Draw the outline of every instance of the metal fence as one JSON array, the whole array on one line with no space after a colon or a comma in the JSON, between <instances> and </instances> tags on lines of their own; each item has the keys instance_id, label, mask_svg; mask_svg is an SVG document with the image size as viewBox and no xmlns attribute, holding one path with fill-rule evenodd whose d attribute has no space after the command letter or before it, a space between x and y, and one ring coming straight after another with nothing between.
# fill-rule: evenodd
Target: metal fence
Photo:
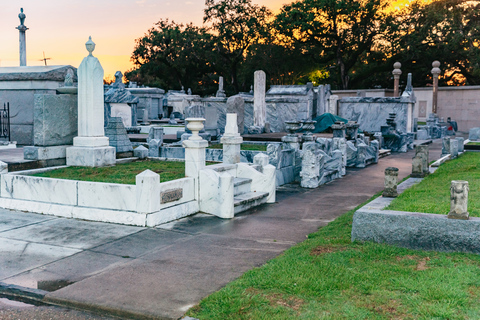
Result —
<instances>
[{"instance_id":1,"label":"metal fence","mask_svg":"<svg viewBox=\"0 0 480 320\"><path fill-rule=\"evenodd\" d=\"M0 109L0 139L7 139L7 141L11 141L10 130L10 112L9 103L7 102L8 103L4 103L3 109Z\"/></svg>"}]
</instances>

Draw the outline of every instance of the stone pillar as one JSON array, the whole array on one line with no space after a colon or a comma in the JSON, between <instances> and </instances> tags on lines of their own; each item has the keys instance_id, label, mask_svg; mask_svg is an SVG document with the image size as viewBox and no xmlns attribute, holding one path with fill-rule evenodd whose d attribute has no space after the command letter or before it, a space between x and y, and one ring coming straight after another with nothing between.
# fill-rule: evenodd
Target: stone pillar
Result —
<instances>
[{"instance_id":1,"label":"stone pillar","mask_svg":"<svg viewBox=\"0 0 480 320\"><path fill-rule=\"evenodd\" d=\"M240 150L243 139L238 132L237 121L237 114L233 113L227 113L226 117L226 121L225 132L220 141L223 145L223 163L230 164L235 164L240 162Z\"/></svg>"},{"instance_id":2,"label":"stone pillar","mask_svg":"<svg viewBox=\"0 0 480 320\"><path fill-rule=\"evenodd\" d=\"M323 85L319 85L317 91L317 116L319 116L327 112L326 107L326 101L325 86Z\"/></svg>"},{"instance_id":3,"label":"stone pillar","mask_svg":"<svg viewBox=\"0 0 480 320\"><path fill-rule=\"evenodd\" d=\"M219 78L219 88L216 94L216 97L226 97L226 95L224 89L224 79L221 75Z\"/></svg>"},{"instance_id":4,"label":"stone pillar","mask_svg":"<svg viewBox=\"0 0 480 320\"><path fill-rule=\"evenodd\" d=\"M109 146L109 138L104 135L104 95L103 78L104 74L103 69L99 61L92 54L95 48L95 44L90 37L86 44L89 55L84 58L77 71L78 77L78 136L73 139L73 147L67 148L67 166L82 166L97 167L111 165L115 165L115 148Z\"/></svg>"},{"instance_id":5,"label":"stone pillar","mask_svg":"<svg viewBox=\"0 0 480 320\"><path fill-rule=\"evenodd\" d=\"M454 139L458 141L458 153L460 153L464 152L464 140L466 140L462 137L457 137Z\"/></svg>"},{"instance_id":6,"label":"stone pillar","mask_svg":"<svg viewBox=\"0 0 480 320\"><path fill-rule=\"evenodd\" d=\"M401 69L400 71L401 65L401 63L399 62L395 62L393 66L394 68L394 70L392 72L394 79L394 97L399 97L399 80L402 73Z\"/></svg>"},{"instance_id":7,"label":"stone pillar","mask_svg":"<svg viewBox=\"0 0 480 320\"><path fill-rule=\"evenodd\" d=\"M451 159L454 159L458 157L458 140L454 139L450 139L450 149Z\"/></svg>"},{"instance_id":8,"label":"stone pillar","mask_svg":"<svg viewBox=\"0 0 480 320\"><path fill-rule=\"evenodd\" d=\"M238 132L243 135L245 124L244 126L245 106L245 102L244 98L241 97L237 95L238 96L232 96L227 99L227 113L236 113L237 115L237 120Z\"/></svg>"},{"instance_id":9,"label":"stone pillar","mask_svg":"<svg viewBox=\"0 0 480 320\"><path fill-rule=\"evenodd\" d=\"M266 76L265 71L259 70L254 72L254 126L257 126L263 128L265 127L266 117L266 104L265 100L266 86Z\"/></svg>"},{"instance_id":10,"label":"stone pillar","mask_svg":"<svg viewBox=\"0 0 480 320\"><path fill-rule=\"evenodd\" d=\"M334 114L332 115L337 115L338 111L337 110L337 104L339 97L336 95L331 95L328 100L329 109L329 113Z\"/></svg>"},{"instance_id":11,"label":"stone pillar","mask_svg":"<svg viewBox=\"0 0 480 320\"><path fill-rule=\"evenodd\" d=\"M450 187L451 195L451 200L450 211L448 214L448 219L456 219L469 220L469 214L467 209L468 205L468 194L469 190L468 181L451 181L451 189Z\"/></svg>"},{"instance_id":12,"label":"stone pillar","mask_svg":"<svg viewBox=\"0 0 480 320\"><path fill-rule=\"evenodd\" d=\"M345 133L346 127L345 123L341 121L336 121L331 127L333 131L333 138L345 138Z\"/></svg>"},{"instance_id":13,"label":"stone pillar","mask_svg":"<svg viewBox=\"0 0 480 320\"><path fill-rule=\"evenodd\" d=\"M412 160L412 172L411 177L418 178L422 178L428 175L429 173L429 149L428 145L419 145L415 147L415 152L416 152L415 156Z\"/></svg>"},{"instance_id":14,"label":"stone pillar","mask_svg":"<svg viewBox=\"0 0 480 320\"><path fill-rule=\"evenodd\" d=\"M450 138L448 137L446 137L442 139L442 153L441 155L442 157L448 154L450 154Z\"/></svg>"},{"instance_id":15,"label":"stone pillar","mask_svg":"<svg viewBox=\"0 0 480 320\"><path fill-rule=\"evenodd\" d=\"M182 144L185 149L185 175L188 177L198 178L199 171L205 167L205 150L208 145L207 141L202 139L199 135L199 133L203 128L203 122L206 120L203 118L188 118L184 120L187 122L188 129L192 131L192 135L188 139L183 141Z\"/></svg>"},{"instance_id":16,"label":"stone pillar","mask_svg":"<svg viewBox=\"0 0 480 320\"><path fill-rule=\"evenodd\" d=\"M315 188L319 186L323 177L324 169L324 155L320 152L320 148L318 144L314 142L308 142L303 145L303 150L301 164L301 170L300 175L301 179L300 183L303 188Z\"/></svg>"},{"instance_id":17,"label":"stone pillar","mask_svg":"<svg viewBox=\"0 0 480 320\"><path fill-rule=\"evenodd\" d=\"M15 28L19 30L19 54L20 66L26 66L26 30L28 30L28 28L24 25L24 21L26 17L26 16L23 12L23 8L21 8L21 12L18 16L20 20L20 25Z\"/></svg>"},{"instance_id":18,"label":"stone pillar","mask_svg":"<svg viewBox=\"0 0 480 320\"><path fill-rule=\"evenodd\" d=\"M398 177L398 168L390 167L389 167L385 169L385 175L384 186L383 197L397 197L398 195L397 191Z\"/></svg>"},{"instance_id":19,"label":"stone pillar","mask_svg":"<svg viewBox=\"0 0 480 320\"><path fill-rule=\"evenodd\" d=\"M160 210L160 175L150 170L146 170L136 176L136 204L137 212L142 213L150 213L155 212Z\"/></svg>"},{"instance_id":20,"label":"stone pillar","mask_svg":"<svg viewBox=\"0 0 480 320\"><path fill-rule=\"evenodd\" d=\"M433 88L432 107L432 112L436 114L437 112L437 108L438 88L438 81L439 75L441 71L439 67L440 67L440 62L436 60L432 63L432 67L433 67L431 71L433 79Z\"/></svg>"}]
</instances>

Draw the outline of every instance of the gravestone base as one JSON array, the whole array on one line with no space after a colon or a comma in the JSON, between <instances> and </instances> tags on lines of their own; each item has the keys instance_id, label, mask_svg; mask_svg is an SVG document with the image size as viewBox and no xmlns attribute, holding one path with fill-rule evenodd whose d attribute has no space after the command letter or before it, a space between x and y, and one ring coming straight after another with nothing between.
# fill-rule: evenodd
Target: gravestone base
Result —
<instances>
[{"instance_id":1,"label":"gravestone base","mask_svg":"<svg viewBox=\"0 0 480 320\"><path fill-rule=\"evenodd\" d=\"M39 146L26 146L23 148L24 154L24 159L29 160L40 160L59 159L66 158L66 150L69 145L63 145L59 146L51 146L47 147Z\"/></svg>"},{"instance_id":2,"label":"gravestone base","mask_svg":"<svg viewBox=\"0 0 480 320\"><path fill-rule=\"evenodd\" d=\"M469 214L468 212L460 214L455 213L453 212L449 212L447 216L448 219L466 220L469 220Z\"/></svg>"},{"instance_id":3,"label":"gravestone base","mask_svg":"<svg viewBox=\"0 0 480 320\"><path fill-rule=\"evenodd\" d=\"M115 148L110 146L94 147L80 147L74 146L66 149L67 166L78 166L95 167L99 167L115 165L116 161L116 155Z\"/></svg>"}]
</instances>

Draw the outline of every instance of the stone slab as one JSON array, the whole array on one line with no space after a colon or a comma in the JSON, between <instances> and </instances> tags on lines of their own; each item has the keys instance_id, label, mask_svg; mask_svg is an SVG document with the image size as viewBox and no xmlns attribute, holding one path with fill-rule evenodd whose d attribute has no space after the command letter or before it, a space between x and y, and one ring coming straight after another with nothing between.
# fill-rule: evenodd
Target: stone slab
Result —
<instances>
[{"instance_id":1,"label":"stone slab","mask_svg":"<svg viewBox=\"0 0 480 320\"><path fill-rule=\"evenodd\" d=\"M2 280L2 282L19 286L49 291L54 291L60 286L64 286L81 280L111 268L133 260L126 256L121 256L88 251L82 251L49 264L47 268L39 268Z\"/></svg>"},{"instance_id":2,"label":"stone slab","mask_svg":"<svg viewBox=\"0 0 480 320\"><path fill-rule=\"evenodd\" d=\"M66 158L66 148L71 146L65 145L60 146L51 146L47 147L31 146L26 146L23 148L24 154L24 159L31 160L40 160L57 159Z\"/></svg>"},{"instance_id":3,"label":"stone slab","mask_svg":"<svg viewBox=\"0 0 480 320\"><path fill-rule=\"evenodd\" d=\"M66 205L77 205L77 182L72 180L46 178L17 175L7 174L1 176L1 197L6 198L45 202Z\"/></svg>"},{"instance_id":4,"label":"stone slab","mask_svg":"<svg viewBox=\"0 0 480 320\"><path fill-rule=\"evenodd\" d=\"M2 250L0 250L0 279L4 279L21 273L31 269L37 267L47 264L59 259L78 253L80 250L73 248L65 248L55 245L36 243L32 243L31 240L18 240L7 238L8 234L2 233L0 239ZM12 232L17 232L16 230Z\"/></svg>"},{"instance_id":5,"label":"stone slab","mask_svg":"<svg viewBox=\"0 0 480 320\"><path fill-rule=\"evenodd\" d=\"M69 147L66 152L67 156L67 166L76 166L99 167L113 165L115 164L115 147Z\"/></svg>"},{"instance_id":6,"label":"stone slab","mask_svg":"<svg viewBox=\"0 0 480 320\"><path fill-rule=\"evenodd\" d=\"M178 232L173 232L166 230L154 228L149 228L119 239L90 249L92 251L118 256L141 257L156 249L170 246L178 241L182 242L191 238L190 234Z\"/></svg>"},{"instance_id":7,"label":"stone slab","mask_svg":"<svg viewBox=\"0 0 480 320\"><path fill-rule=\"evenodd\" d=\"M57 95L35 94L34 99L33 142L35 146L47 146L68 145L73 143L73 139L77 134L77 111L77 95Z\"/></svg>"},{"instance_id":8,"label":"stone slab","mask_svg":"<svg viewBox=\"0 0 480 320\"><path fill-rule=\"evenodd\" d=\"M0 209L0 232L16 229L24 226L38 223L54 219L53 217L35 214L25 212L9 211L11 210Z\"/></svg>"},{"instance_id":9,"label":"stone slab","mask_svg":"<svg viewBox=\"0 0 480 320\"><path fill-rule=\"evenodd\" d=\"M94 247L109 241L141 231L144 229L139 227L125 226L95 222L89 222L70 219L58 218L22 228L17 230L6 231L1 233L1 237L8 239L20 240L76 249L86 249Z\"/></svg>"},{"instance_id":10,"label":"stone slab","mask_svg":"<svg viewBox=\"0 0 480 320\"><path fill-rule=\"evenodd\" d=\"M127 211L136 211L136 186L134 185L117 184L107 183L90 182L78 181L78 205L84 207L88 207L108 209Z\"/></svg>"},{"instance_id":11,"label":"stone slab","mask_svg":"<svg viewBox=\"0 0 480 320\"><path fill-rule=\"evenodd\" d=\"M150 252L144 259L138 260L126 265L115 268L110 272L95 276L76 283L47 295L47 299L51 301L74 301L81 305L89 305L94 304L99 309L104 308L120 310L135 314L158 318L169 318L178 319L191 307L208 294L219 289L248 270L279 254L289 246L289 244L272 242L268 243L242 239L232 239L219 236L202 235L192 239ZM222 274L221 280L211 281L218 274ZM130 304L133 295L137 303ZM218 258L229 263L218 263ZM202 268L197 264L202 260ZM247 251L250 258L245 259ZM111 292L118 293L113 296Z\"/></svg>"},{"instance_id":12,"label":"stone slab","mask_svg":"<svg viewBox=\"0 0 480 320\"><path fill-rule=\"evenodd\" d=\"M367 210L362 208L355 212L353 219L352 232L352 241L373 241L379 243L385 243L413 249L430 250L448 252L455 252L480 253L480 243L478 240L480 236L480 218L470 218L470 220L464 220L448 219L446 215L406 212L386 210Z\"/></svg>"}]
</instances>

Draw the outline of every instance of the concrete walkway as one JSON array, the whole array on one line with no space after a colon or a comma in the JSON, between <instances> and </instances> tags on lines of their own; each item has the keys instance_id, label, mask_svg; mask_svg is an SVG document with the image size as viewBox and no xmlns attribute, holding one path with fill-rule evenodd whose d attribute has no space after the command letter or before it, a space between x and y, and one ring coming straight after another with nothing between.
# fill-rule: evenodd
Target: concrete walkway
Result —
<instances>
[{"instance_id":1,"label":"concrete walkway","mask_svg":"<svg viewBox=\"0 0 480 320\"><path fill-rule=\"evenodd\" d=\"M345 177L315 189L303 189L291 184L277 190L277 203L258 207L230 220L224 220L204 214L199 214L154 228L142 228L58 218L28 213L0 210L0 291L19 290L55 303L98 311L127 318L156 319L177 319L204 297L214 292L252 268L263 264L296 243L303 241L307 235L368 199L383 188L384 168L392 166L400 169L399 180L411 173L411 158L415 154L411 151L403 154L395 154L382 159L378 164L362 169L348 169ZM437 159L440 153L440 141L430 145L430 160ZM27 292L27 288L40 289Z\"/></svg>"}]
</instances>

